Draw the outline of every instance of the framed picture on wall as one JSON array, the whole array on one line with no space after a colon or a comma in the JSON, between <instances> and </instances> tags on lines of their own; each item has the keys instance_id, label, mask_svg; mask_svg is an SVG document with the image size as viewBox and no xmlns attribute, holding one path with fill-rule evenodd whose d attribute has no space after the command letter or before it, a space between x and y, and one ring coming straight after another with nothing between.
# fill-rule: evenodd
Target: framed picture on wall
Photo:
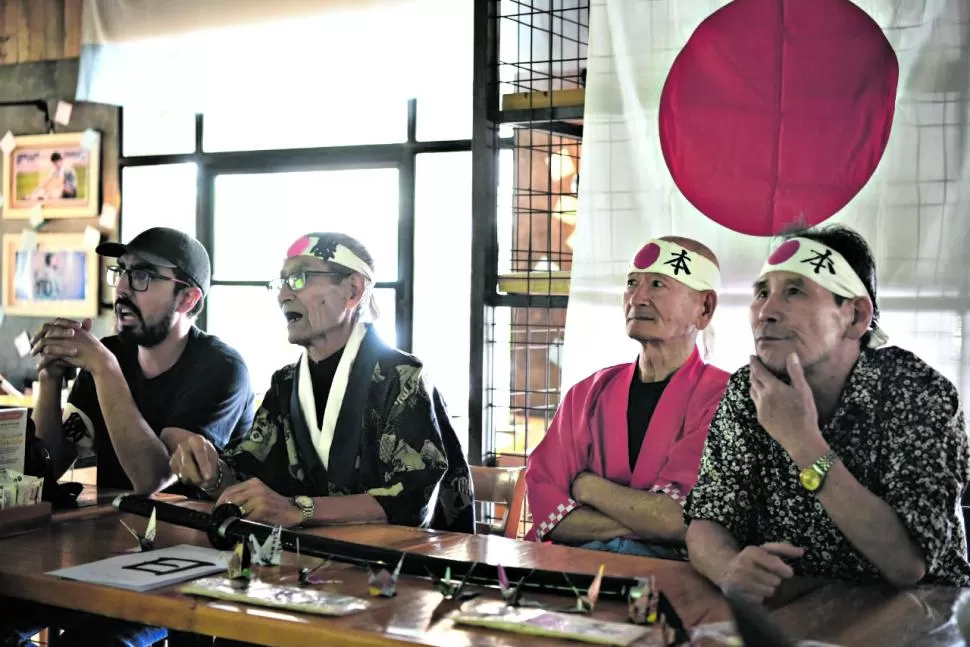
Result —
<instances>
[{"instance_id":1,"label":"framed picture on wall","mask_svg":"<svg viewBox=\"0 0 970 647\"><path fill-rule=\"evenodd\" d=\"M20 234L5 234L2 240L2 304L6 314L36 316L93 317L98 314L99 301L98 297L100 264L94 249L86 246L83 234L50 233L36 235L36 247L23 249Z\"/></svg>"},{"instance_id":2,"label":"framed picture on wall","mask_svg":"<svg viewBox=\"0 0 970 647\"><path fill-rule=\"evenodd\" d=\"M99 213L100 183L100 133L90 130L82 133L62 133L43 135L18 136L14 138L13 147L3 155L3 186L0 192L4 197L3 219L28 219L35 208L40 208L44 219L97 217Z\"/></svg>"}]
</instances>

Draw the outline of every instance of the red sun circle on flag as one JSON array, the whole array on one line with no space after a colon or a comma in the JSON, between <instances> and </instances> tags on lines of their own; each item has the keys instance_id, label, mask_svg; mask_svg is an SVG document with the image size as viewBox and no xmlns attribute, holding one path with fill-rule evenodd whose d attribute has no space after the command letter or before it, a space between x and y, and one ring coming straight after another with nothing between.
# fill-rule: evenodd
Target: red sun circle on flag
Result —
<instances>
[{"instance_id":1,"label":"red sun circle on flag","mask_svg":"<svg viewBox=\"0 0 970 647\"><path fill-rule=\"evenodd\" d=\"M729 229L749 235L772 236L797 223L812 226L829 218L851 201L871 178L885 150L893 121L899 64L890 43L874 20L850 0L734 0L702 21L675 60L661 93L659 123L660 143L665 162L678 188L699 211Z\"/></svg>"},{"instance_id":2,"label":"red sun circle on flag","mask_svg":"<svg viewBox=\"0 0 970 647\"><path fill-rule=\"evenodd\" d=\"M800 242L797 240L789 240L778 247L770 256L768 260L769 265L778 265L783 263L793 257L797 252L800 247Z\"/></svg>"},{"instance_id":3,"label":"red sun circle on flag","mask_svg":"<svg viewBox=\"0 0 970 647\"><path fill-rule=\"evenodd\" d=\"M661 251L659 245L652 242L646 245L638 252L634 258L633 264L637 269L644 270L653 265L659 257Z\"/></svg>"}]
</instances>

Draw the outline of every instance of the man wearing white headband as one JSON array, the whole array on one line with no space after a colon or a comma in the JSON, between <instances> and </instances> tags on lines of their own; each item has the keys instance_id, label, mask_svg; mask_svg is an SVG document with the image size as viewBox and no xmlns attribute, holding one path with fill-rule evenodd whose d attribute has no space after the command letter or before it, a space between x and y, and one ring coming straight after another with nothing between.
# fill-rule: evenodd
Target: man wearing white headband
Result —
<instances>
[{"instance_id":1,"label":"man wearing white headband","mask_svg":"<svg viewBox=\"0 0 970 647\"><path fill-rule=\"evenodd\" d=\"M314 233L302 237L290 247L279 277L270 283L286 321L289 341L307 349L299 361L276 372L249 434L229 445L221 458L210 444L194 440L179 447L170 464L183 481L200 487L219 502L236 504L247 519L290 527L348 523L386 523L467 532L475 531L470 470L439 391L429 384L419 359L384 344L369 322L378 314L371 300L374 280L373 260L361 242L339 233Z\"/></svg>"},{"instance_id":2,"label":"man wearing white headband","mask_svg":"<svg viewBox=\"0 0 970 647\"><path fill-rule=\"evenodd\" d=\"M703 362L697 347L697 335L708 326L716 307L720 279L716 256L705 245L680 236L650 240L637 250L627 272L623 304L627 335L640 344L640 354L634 361L598 371L568 390L546 435L529 457L526 475L528 497L534 523L529 539L548 540L593 549L683 560L684 525L681 507L696 478L699 461L710 420L725 388L729 374Z\"/></svg>"},{"instance_id":3,"label":"man wearing white headband","mask_svg":"<svg viewBox=\"0 0 970 647\"><path fill-rule=\"evenodd\" d=\"M756 350L748 365L734 374L710 429L697 483L685 509L688 549L695 568L725 590L760 602L774 594L781 583L796 574L847 580L882 580L898 588L924 583L965 586L970 583L970 568L960 500L970 478L970 453L958 391L951 382L913 354L896 347L880 348L888 339L879 326L874 262L866 240L847 227L833 226L791 235L771 253L755 283L750 315Z\"/></svg>"}]
</instances>

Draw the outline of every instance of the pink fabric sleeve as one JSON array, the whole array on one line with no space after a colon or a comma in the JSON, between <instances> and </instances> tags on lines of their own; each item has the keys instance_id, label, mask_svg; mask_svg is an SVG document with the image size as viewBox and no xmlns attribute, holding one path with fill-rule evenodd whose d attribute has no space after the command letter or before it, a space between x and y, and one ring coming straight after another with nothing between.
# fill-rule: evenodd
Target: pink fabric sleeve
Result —
<instances>
[{"instance_id":1,"label":"pink fabric sleeve","mask_svg":"<svg viewBox=\"0 0 970 647\"><path fill-rule=\"evenodd\" d=\"M709 366L701 379L704 384L698 385L696 397L689 402L682 436L675 441L670 448L666 462L659 472L656 484L650 491L667 494L681 505L685 505L689 493L697 481L700 461L710 424L726 388L729 374Z\"/></svg>"},{"instance_id":2,"label":"pink fabric sleeve","mask_svg":"<svg viewBox=\"0 0 970 647\"><path fill-rule=\"evenodd\" d=\"M588 468L591 442L584 413L585 403L580 393L586 390L578 385L568 392L557 411L544 437L528 458L525 476L527 488L527 498L533 521L533 527L526 536L526 540L541 541L571 512L580 505L571 498L571 484L577 475Z\"/></svg>"}]
</instances>

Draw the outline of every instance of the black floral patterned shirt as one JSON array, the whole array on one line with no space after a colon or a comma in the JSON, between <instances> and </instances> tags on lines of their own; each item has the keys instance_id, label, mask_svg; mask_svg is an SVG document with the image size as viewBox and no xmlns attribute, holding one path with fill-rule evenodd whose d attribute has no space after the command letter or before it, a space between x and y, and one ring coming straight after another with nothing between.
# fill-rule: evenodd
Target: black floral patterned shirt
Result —
<instances>
[{"instance_id":1,"label":"black floral patterned shirt","mask_svg":"<svg viewBox=\"0 0 970 647\"><path fill-rule=\"evenodd\" d=\"M966 538L961 509L961 496L970 478L970 452L959 395L952 383L916 356L903 349L894 347L864 351L850 375L836 411L821 433L856 479L893 508L925 557L927 569L925 583L967 586L970 580ZM685 520L706 519L723 525L742 546L784 541L807 549L803 557L791 563L796 573L848 580L878 580L881 574L846 538L827 515L821 504L799 484L797 464L757 422L755 406L750 396L749 367L744 367L733 375L712 423L702 458L698 481L685 506Z\"/></svg>"}]
</instances>

